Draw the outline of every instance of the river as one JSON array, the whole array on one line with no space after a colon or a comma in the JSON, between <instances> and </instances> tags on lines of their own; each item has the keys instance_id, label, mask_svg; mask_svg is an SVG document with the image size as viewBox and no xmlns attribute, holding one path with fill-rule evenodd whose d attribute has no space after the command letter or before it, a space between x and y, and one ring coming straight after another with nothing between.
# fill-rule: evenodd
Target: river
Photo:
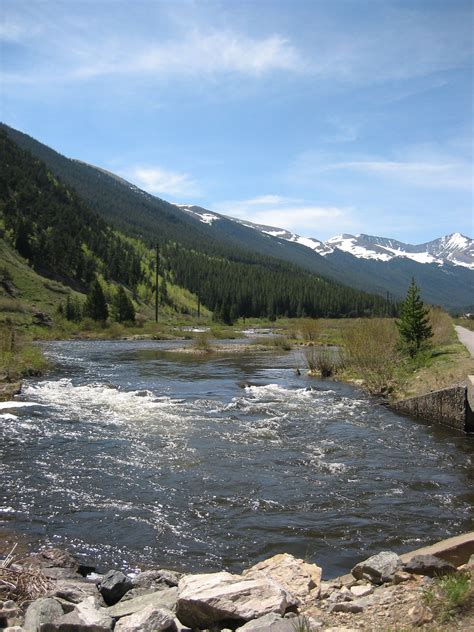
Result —
<instances>
[{"instance_id":1,"label":"river","mask_svg":"<svg viewBox=\"0 0 474 632\"><path fill-rule=\"evenodd\" d=\"M200 356L173 352L176 343L144 341L47 342L44 349L55 365L48 375L27 381L18 404L3 404L0 413L3 507L0 514L0 527L26 538L34 545L68 546L103 567L167 567L191 571L228 569L235 571L279 552L289 552L323 566L325 578L346 572L352 564L379 550L404 551L472 529L473 438L395 414L373 398L349 385L295 374L295 367L304 365L299 351L274 353L256 351Z\"/></svg>"}]
</instances>

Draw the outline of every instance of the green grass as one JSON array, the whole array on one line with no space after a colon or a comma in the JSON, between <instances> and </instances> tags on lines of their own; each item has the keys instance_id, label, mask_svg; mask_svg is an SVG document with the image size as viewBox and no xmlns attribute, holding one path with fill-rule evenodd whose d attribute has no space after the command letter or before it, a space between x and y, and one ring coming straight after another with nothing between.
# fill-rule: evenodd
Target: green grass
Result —
<instances>
[{"instance_id":1,"label":"green grass","mask_svg":"<svg viewBox=\"0 0 474 632\"><path fill-rule=\"evenodd\" d=\"M462 614L463 610L472 607L473 596L472 578L470 572L459 572L436 579L431 586L424 591L423 598L425 603L433 612L436 619L442 623L446 623L453 619L458 615Z\"/></svg>"}]
</instances>

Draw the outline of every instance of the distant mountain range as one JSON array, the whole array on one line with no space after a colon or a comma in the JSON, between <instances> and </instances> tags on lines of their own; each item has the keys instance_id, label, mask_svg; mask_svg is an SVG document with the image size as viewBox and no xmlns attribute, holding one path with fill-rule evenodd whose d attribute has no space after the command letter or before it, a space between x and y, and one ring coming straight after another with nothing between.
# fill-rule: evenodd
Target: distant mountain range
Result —
<instances>
[{"instance_id":1,"label":"distant mountain range","mask_svg":"<svg viewBox=\"0 0 474 632\"><path fill-rule=\"evenodd\" d=\"M474 299L474 240L459 233L453 233L419 245L407 244L391 238L361 234L357 235L343 234L324 241L311 237L302 236L282 228L258 224L235 218L230 218L235 222L277 240L280 246L282 240L311 251L319 257L324 257L328 267L324 268L324 273L335 279L349 283L357 287L381 293L388 292L398 298L402 297L411 277L415 277L421 288L425 300L453 310L461 310L472 307ZM224 218L228 222L228 217L195 205L176 205L182 210L207 225L216 227Z\"/></svg>"},{"instance_id":2,"label":"distant mountain range","mask_svg":"<svg viewBox=\"0 0 474 632\"><path fill-rule=\"evenodd\" d=\"M324 242L312 237L304 237L284 229L258 224L235 218L230 218L237 222L265 234L299 244L311 249L320 255L325 256L332 254L336 249L350 254L359 259L370 259L387 262L397 257L403 257L424 264L429 264L461 266L474 270L474 240L459 233L455 233L441 237L432 241L417 245L407 244L391 238L373 236L365 234L354 235L344 234L333 237ZM224 216L211 212L199 206L182 204L176 206L200 219L202 223L211 224Z\"/></svg>"},{"instance_id":3,"label":"distant mountain range","mask_svg":"<svg viewBox=\"0 0 474 632\"><path fill-rule=\"evenodd\" d=\"M5 125L0 125L17 144L45 162L55 175L73 188L91 208L122 230L143 239L147 243L176 242L207 255L224 257L232 261L250 263L267 258L270 266L277 259L325 278L365 291L391 297L396 300L403 298L413 276L421 289L425 302L441 305L453 311L472 311L474 307L474 240L456 233L419 245L406 244L393 239L366 235L340 235L324 242L315 238L301 236L281 228L261 225L234 218L194 205L176 205L149 194L123 179L103 169L65 157L32 138Z\"/></svg>"}]
</instances>

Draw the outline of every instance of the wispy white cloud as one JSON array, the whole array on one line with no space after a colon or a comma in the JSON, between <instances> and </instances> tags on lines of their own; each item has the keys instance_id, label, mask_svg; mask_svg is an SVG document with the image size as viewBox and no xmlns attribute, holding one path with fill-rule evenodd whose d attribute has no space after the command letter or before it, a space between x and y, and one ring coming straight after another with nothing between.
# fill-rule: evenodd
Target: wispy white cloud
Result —
<instances>
[{"instance_id":1,"label":"wispy white cloud","mask_svg":"<svg viewBox=\"0 0 474 632\"><path fill-rule=\"evenodd\" d=\"M258 76L270 71L280 70L297 71L303 69L303 63L297 50L284 38L278 35L255 39L242 34L230 31L213 31L203 32L193 31L179 41L172 40L158 44L150 43L134 50L123 48L115 49L104 47L102 55L92 57L73 71L74 77L85 78L106 75L137 73L157 76L178 74L187 76L198 75L210 75L233 72Z\"/></svg>"},{"instance_id":2,"label":"wispy white cloud","mask_svg":"<svg viewBox=\"0 0 474 632\"><path fill-rule=\"evenodd\" d=\"M466 162L437 163L423 162L419 161L363 160L336 163L327 165L326 170L346 170L395 179L412 185L431 188L449 188L470 190L473 186L473 176L472 167Z\"/></svg>"},{"instance_id":3,"label":"wispy white cloud","mask_svg":"<svg viewBox=\"0 0 474 632\"><path fill-rule=\"evenodd\" d=\"M122 172L122 175L139 187L152 194L156 194L182 196L194 196L199 197L201 193L199 186L188 174L175 172L155 166L137 166Z\"/></svg>"},{"instance_id":4,"label":"wispy white cloud","mask_svg":"<svg viewBox=\"0 0 474 632\"><path fill-rule=\"evenodd\" d=\"M304 200L268 194L245 200L220 202L213 205L213 210L222 213L258 224L291 230L306 236L328 231L337 232L343 228L348 231L352 226L351 209L342 207L311 204Z\"/></svg>"},{"instance_id":5,"label":"wispy white cloud","mask_svg":"<svg viewBox=\"0 0 474 632\"><path fill-rule=\"evenodd\" d=\"M34 59L43 56L48 60L43 69L35 66L35 73L43 83L47 78L78 81L108 77L208 77L231 74L259 77L277 71L307 75L327 86L331 83L364 85L426 76L470 64L472 53L469 11L457 7L441 16L437 10L377 9L372 19L359 22L354 26L337 18L317 19L311 27L311 39L307 38L307 27L302 30L302 37L288 25L280 24L278 29L265 32L263 20L261 35L251 35L243 28L217 26L219 20L199 19L199 10L180 10L184 17L180 24L170 25L164 36L159 27L167 5L159 6L149 22L156 23L156 34L143 26L144 15L142 6L125 22L116 16L105 16L100 10L92 14L80 9L66 10L65 5L51 6L49 12L34 3L24 3L16 10L14 1L8 8L0 28L0 38L22 41ZM232 10L228 9L227 25L232 23ZM353 135L350 129L343 133Z\"/></svg>"},{"instance_id":6,"label":"wispy white cloud","mask_svg":"<svg viewBox=\"0 0 474 632\"><path fill-rule=\"evenodd\" d=\"M424 188L469 191L474 187L472 162L469 152L462 151L449 143L447 147L436 145L403 147L391 152L391 156L359 155L355 153L334 153L314 151L304 152L298 156L290 167L288 176L291 180L310 182L327 181L331 173L340 180L342 171L351 175L352 179L358 177L368 177L394 181L406 186Z\"/></svg>"}]
</instances>

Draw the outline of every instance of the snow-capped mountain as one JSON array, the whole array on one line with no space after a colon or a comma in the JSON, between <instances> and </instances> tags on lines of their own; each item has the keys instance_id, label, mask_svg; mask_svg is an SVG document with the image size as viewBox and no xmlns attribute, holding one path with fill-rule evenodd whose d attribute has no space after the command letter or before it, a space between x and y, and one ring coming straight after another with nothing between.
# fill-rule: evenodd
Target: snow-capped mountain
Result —
<instances>
[{"instance_id":1,"label":"snow-capped mountain","mask_svg":"<svg viewBox=\"0 0 474 632\"><path fill-rule=\"evenodd\" d=\"M344 234L333 237L325 242L309 237L304 237L284 229L258 224L242 220L236 220L244 225L269 235L308 247L324 257L338 250L347 253L359 259L377 260L386 262L398 257L406 258L422 264L434 264L441 266L447 263L456 266L462 266L474 270L474 240L458 233L450 234L432 241L417 245L407 244L394 239L363 234L356 235Z\"/></svg>"},{"instance_id":2,"label":"snow-capped mountain","mask_svg":"<svg viewBox=\"0 0 474 632\"><path fill-rule=\"evenodd\" d=\"M404 257L423 264L432 264L443 265L447 263L457 266L463 266L474 270L474 240L457 233L453 233L429 242L417 245L407 244L393 239L360 234L355 236L346 234L334 237L325 242L326 248L338 249L351 254L359 258L389 261L396 257ZM329 254L327 250L319 254Z\"/></svg>"}]
</instances>

